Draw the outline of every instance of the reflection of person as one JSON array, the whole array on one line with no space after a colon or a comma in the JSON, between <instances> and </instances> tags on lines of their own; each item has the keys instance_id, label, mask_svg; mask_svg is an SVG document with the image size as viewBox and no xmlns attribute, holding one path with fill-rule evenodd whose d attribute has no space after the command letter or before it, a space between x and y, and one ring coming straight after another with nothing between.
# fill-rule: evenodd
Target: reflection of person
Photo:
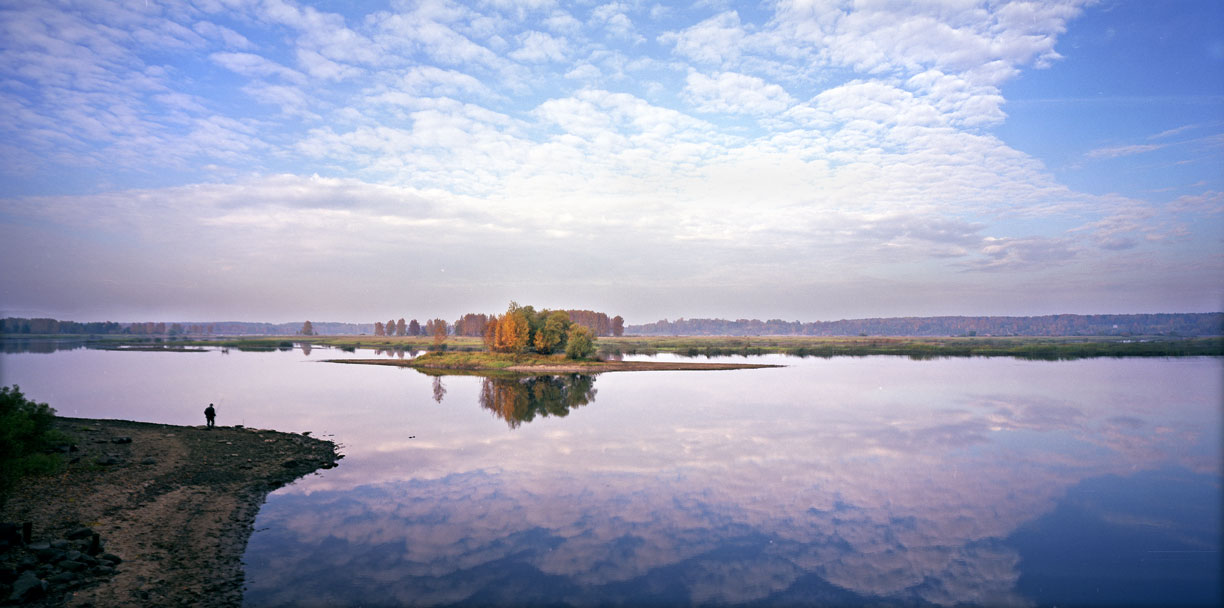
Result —
<instances>
[{"instance_id":1,"label":"reflection of person","mask_svg":"<svg viewBox=\"0 0 1224 608\"><path fill-rule=\"evenodd\" d=\"M211 428L215 426L215 419L216 413L213 404L210 403L208 407L204 411L206 418L208 428Z\"/></svg>"}]
</instances>

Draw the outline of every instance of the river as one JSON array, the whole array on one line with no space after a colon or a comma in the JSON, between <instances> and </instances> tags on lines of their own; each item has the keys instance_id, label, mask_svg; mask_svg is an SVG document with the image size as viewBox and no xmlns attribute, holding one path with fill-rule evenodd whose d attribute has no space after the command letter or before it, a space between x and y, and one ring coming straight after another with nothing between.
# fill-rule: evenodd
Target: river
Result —
<instances>
[{"instance_id":1,"label":"river","mask_svg":"<svg viewBox=\"0 0 1224 608\"><path fill-rule=\"evenodd\" d=\"M0 354L0 379L67 415L200 425L205 405L215 402L219 424L309 432L338 441L346 455L340 467L307 477L268 496L245 555L248 605L607 605L611 604L894 605L1216 605L1220 603L1221 412L1224 359L1088 359L1060 362L967 358L917 361L899 357L830 358L753 357L782 368L729 371L642 372L518 379L426 375L411 369L327 364L320 359L372 355L317 348L270 352L121 352L80 349Z\"/></svg>"}]
</instances>

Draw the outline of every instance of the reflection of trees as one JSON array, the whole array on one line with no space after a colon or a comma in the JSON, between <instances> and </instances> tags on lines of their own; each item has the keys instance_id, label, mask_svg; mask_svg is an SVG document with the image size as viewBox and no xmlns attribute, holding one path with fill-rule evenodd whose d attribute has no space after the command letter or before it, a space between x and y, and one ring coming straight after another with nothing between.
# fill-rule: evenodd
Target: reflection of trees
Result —
<instances>
[{"instance_id":1,"label":"reflection of trees","mask_svg":"<svg viewBox=\"0 0 1224 608\"><path fill-rule=\"evenodd\" d=\"M312 347L309 342L301 342L300 347L303 355L308 356L311 354Z\"/></svg>"},{"instance_id":2,"label":"reflection of trees","mask_svg":"<svg viewBox=\"0 0 1224 608\"><path fill-rule=\"evenodd\" d=\"M447 391L442 381L442 376L433 376L433 398L437 403L441 403Z\"/></svg>"},{"instance_id":3,"label":"reflection of trees","mask_svg":"<svg viewBox=\"0 0 1224 608\"><path fill-rule=\"evenodd\" d=\"M524 422L529 422L537 416L565 416L573 408L588 404L594 400L597 391L593 388L595 377L586 375L571 375L567 376L536 376L517 378L487 378L483 380L480 401L481 406L505 420L512 429Z\"/></svg>"}]
</instances>

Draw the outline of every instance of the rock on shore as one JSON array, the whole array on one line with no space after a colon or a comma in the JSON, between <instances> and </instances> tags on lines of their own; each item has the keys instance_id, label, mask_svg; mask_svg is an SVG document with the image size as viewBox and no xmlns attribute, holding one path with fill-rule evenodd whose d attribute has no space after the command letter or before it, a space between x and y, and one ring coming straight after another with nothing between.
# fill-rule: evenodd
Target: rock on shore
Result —
<instances>
[{"instance_id":1,"label":"rock on shore","mask_svg":"<svg viewBox=\"0 0 1224 608\"><path fill-rule=\"evenodd\" d=\"M70 463L60 475L23 480L0 511L0 537L0 603L42 606L112 606L145 605L240 606L242 598L242 556L258 510L269 492L317 470L334 467L340 457L334 443L303 435L234 427L184 427L126 421L59 418L56 428L75 438L75 445L63 449ZM19 524L28 523L29 538L24 538Z\"/></svg>"}]
</instances>

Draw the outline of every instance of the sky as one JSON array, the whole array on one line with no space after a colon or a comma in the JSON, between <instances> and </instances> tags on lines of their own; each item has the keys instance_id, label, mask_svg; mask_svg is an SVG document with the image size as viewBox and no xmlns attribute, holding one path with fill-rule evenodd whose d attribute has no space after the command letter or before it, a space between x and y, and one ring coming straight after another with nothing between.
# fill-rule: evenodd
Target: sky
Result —
<instances>
[{"instance_id":1,"label":"sky","mask_svg":"<svg viewBox=\"0 0 1224 608\"><path fill-rule=\"evenodd\" d=\"M1214 0L889 1L799 0L739 2L343 1L240 0L83 2L0 2L0 315L81 320L356 321L501 312L511 300L541 308L586 308L622 315L629 324L681 317L770 318L808 321L887 316L1224 311L1224 4Z\"/></svg>"}]
</instances>

